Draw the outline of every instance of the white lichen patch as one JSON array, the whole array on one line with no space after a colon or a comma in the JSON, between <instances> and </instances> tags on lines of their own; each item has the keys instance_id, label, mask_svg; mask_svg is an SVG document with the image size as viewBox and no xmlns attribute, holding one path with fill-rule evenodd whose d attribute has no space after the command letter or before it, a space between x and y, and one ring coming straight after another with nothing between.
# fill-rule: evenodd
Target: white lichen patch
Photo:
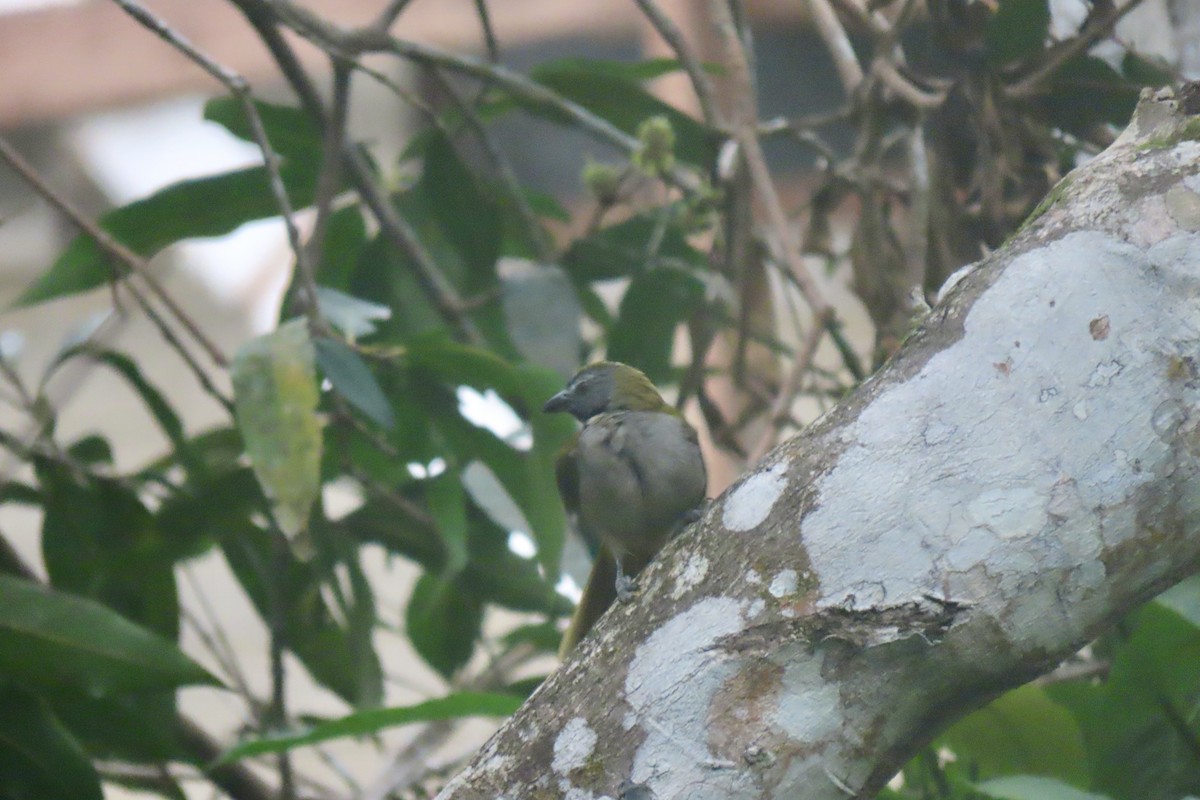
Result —
<instances>
[{"instance_id":1,"label":"white lichen patch","mask_svg":"<svg viewBox=\"0 0 1200 800\"><path fill-rule=\"evenodd\" d=\"M782 496L787 484L786 476L787 466L783 463L777 463L769 469L755 473L749 476L729 494L725 501L722 520L724 527L732 531L743 532L755 529L767 518L778 499Z\"/></svg>"},{"instance_id":2,"label":"white lichen patch","mask_svg":"<svg viewBox=\"0 0 1200 800\"><path fill-rule=\"evenodd\" d=\"M692 553L681 566L677 565L673 573L675 584L671 592L672 599L678 599L698 584L708 574L709 560L700 554Z\"/></svg>"},{"instance_id":3,"label":"white lichen patch","mask_svg":"<svg viewBox=\"0 0 1200 800\"><path fill-rule=\"evenodd\" d=\"M1096 560L1103 547L1132 534L1132 528L1104 525L1160 467L1170 450L1152 429L1153 399L1170 396L1165 355L1200 340L1200 318L1191 288L1200 283L1200 236L1176 234L1145 250L1097 232L1077 232L1015 258L966 312L961 339L935 355L915 374L880 391L856 422L838 434L845 446L835 466L817 478L818 500L801 523L812 573L821 588L820 606L852 609L919 601L924 595L945 596L994 616L1011 633L1029 643L1030 627L1056 627L1079 634L1059 595L1062 580L1084 578L1100 592ZM1109 320L1109 333L1097 340L1094 322L1101 314Z\"/></svg>"},{"instance_id":4,"label":"white lichen patch","mask_svg":"<svg viewBox=\"0 0 1200 800\"><path fill-rule=\"evenodd\" d=\"M636 752L629 780L647 785L659 798L752 796L751 785L739 770L715 770L705 765L714 759L707 740L710 708L718 692L736 670L736 664L713 645L721 638L737 632L743 627L745 604L730 597L711 597L700 600L662 625L639 646L628 668L624 694L644 738Z\"/></svg>"},{"instance_id":5,"label":"white lichen patch","mask_svg":"<svg viewBox=\"0 0 1200 800\"><path fill-rule=\"evenodd\" d=\"M777 598L781 598L795 593L798 585L798 573L793 569L786 569L779 572L772 580L768 588L771 595Z\"/></svg>"},{"instance_id":6,"label":"white lichen patch","mask_svg":"<svg viewBox=\"0 0 1200 800\"><path fill-rule=\"evenodd\" d=\"M574 770L584 766L593 752L597 742L597 735L584 718L576 717L568 721L555 739L553 748L552 771L565 776Z\"/></svg>"},{"instance_id":7,"label":"white lichen patch","mask_svg":"<svg viewBox=\"0 0 1200 800\"><path fill-rule=\"evenodd\" d=\"M505 769L511 761L508 757L499 755L492 755L481 763L480 770L484 772L495 772Z\"/></svg>"},{"instance_id":8,"label":"white lichen patch","mask_svg":"<svg viewBox=\"0 0 1200 800\"><path fill-rule=\"evenodd\" d=\"M822 675L821 658L804 658L790 661L786 666L780 685L779 700L771 719L772 725L783 731L791 738L798 741L815 742L837 739L844 718L840 710L839 688L837 683Z\"/></svg>"}]
</instances>

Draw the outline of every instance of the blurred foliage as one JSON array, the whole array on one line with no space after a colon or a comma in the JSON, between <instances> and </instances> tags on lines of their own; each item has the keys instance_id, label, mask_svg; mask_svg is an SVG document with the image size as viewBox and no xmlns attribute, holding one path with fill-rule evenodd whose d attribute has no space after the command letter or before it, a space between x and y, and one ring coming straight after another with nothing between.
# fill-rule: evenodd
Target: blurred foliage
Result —
<instances>
[{"instance_id":1,"label":"blurred foliage","mask_svg":"<svg viewBox=\"0 0 1200 800\"><path fill-rule=\"evenodd\" d=\"M86 358L115 371L143 401L170 443L161 459L132 472L113 469L110 443L97 435L61 442L43 387L14 386L38 427L32 443L0 430L0 445L32 468L33 484L6 483L0 501L41 509L45 587L6 549L0 556L0 740L0 797L100 797L96 759L142 764L196 760L181 744L173 691L179 686L219 682L177 649L181 619L175 567L205 554L222 558L277 641L350 711L301 731L258 735L231 751L231 760L411 722L509 714L538 678L468 690L472 662L497 663L516 651L554 652L557 620L572 610L557 590L566 524L553 481L552 459L574 430L570 421L537 412L575 366L603 351L699 401L720 442L733 443L748 420L720 420L702 379L705 344L727 334L743 354L747 332L739 291L762 278L731 254L739 214L733 186L712 184L722 134L652 95L645 81L680 68L670 59L635 63L571 60L540 64L529 75L552 99L496 83L481 90L476 109L483 122L524 113L580 128L577 107L641 142L620 164L579 164L595 205L566 231L567 203L511 182L471 154L468 118L456 107L441 109L395 164L372 164L369 176L416 239L399 238L347 178L325 223L310 287L301 273L289 289L277 332L249 343L235 359L230 419L216 430L190 435L158 387L126 354L86 345L67 348L46 371ZM855 126L855 160L815 173L804 250L850 263L856 289L877 327L876 356L884 357L907 332L912 276L932 292L955 269L1002 244L1079 157L1098 151L1128 119L1139 87L1164 81L1162 69L1129 51L1115 67L1085 46L1108 36L1115 9L1096 2L1076 37L1053 41L1047 0L1006 0L997 4L930 0L927 50L913 58L903 77L941 100L918 112L871 79L840 119ZM953 798L1166 800L1200 792L1200 590L1193 580L1134 614L1081 657L1082 677L1022 687L956 724L905 769L891 798ZM145 258L185 239L219 235L280 212L262 166L179 183L103 215L102 228ZM387 627L362 561L366 548L379 548L420 571L401 616L404 638L453 691L428 703L388 709L377 635ZM255 104L292 206L305 209L317 201L326 126L307 108ZM30 305L104 286L124 273L89 237L80 236L20 299ZM520 426L513 432L483 427L465 411L464 391L506 404ZM205 117L249 142L254 130L239 101L210 101ZM324 507L330 488L348 486L358 498L351 511L335 518ZM737 366L732 377L762 411L779 385L746 381ZM840 344L847 363L827 374L834 397L854 387L852 353ZM483 631L489 609L522 612L517 626L497 636ZM795 360L790 345L754 331L773 359ZM684 328L697 352L692 366L677 362L676 335ZM915 146L928 164L925 188L907 170ZM527 535L537 554L525 558L508 546L513 530ZM545 240L557 242L553 264L525 262ZM850 248L838 253L828 232L850 225ZM161 780L146 789L178 797L178 786ZM262 698L246 698L252 715L264 715ZM691 189L678 184L680 169L693 176Z\"/></svg>"},{"instance_id":2,"label":"blurred foliage","mask_svg":"<svg viewBox=\"0 0 1200 800\"><path fill-rule=\"evenodd\" d=\"M1200 576L1193 576L1137 611L1054 674L1008 693L955 724L932 743L924 755L905 767L902 787L890 790L882 797L938 800L1173 800L1200 795Z\"/></svg>"}]
</instances>

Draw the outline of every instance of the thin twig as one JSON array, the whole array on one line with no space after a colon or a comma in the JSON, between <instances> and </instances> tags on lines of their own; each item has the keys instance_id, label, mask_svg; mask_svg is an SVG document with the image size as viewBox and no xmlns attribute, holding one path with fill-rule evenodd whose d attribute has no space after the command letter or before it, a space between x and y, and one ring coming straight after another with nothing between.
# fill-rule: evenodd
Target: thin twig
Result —
<instances>
[{"instance_id":1,"label":"thin twig","mask_svg":"<svg viewBox=\"0 0 1200 800\"><path fill-rule=\"evenodd\" d=\"M738 104L740 110L734 118L734 136L747 165L755 191L766 210L768 223L780 243L784 257L807 303L819 317L826 318L829 313L827 301L802 262L790 231L791 227L770 173L758 138L753 96L746 97L751 83L746 57L727 5L721 0L710 2L716 30L722 41L726 56L725 61L734 80L737 94L742 96Z\"/></svg>"},{"instance_id":2,"label":"thin twig","mask_svg":"<svg viewBox=\"0 0 1200 800\"><path fill-rule=\"evenodd\" d=\"M373 24L376 27L386 31L395 21L412 0L391 0L385 9L382 11Z\"/></svg>"},{"instance_id":3,"label":"thin twig","mask_svg":"<svg viewBox=\"0 0 1200 800\"><path fill-rule=\"evenodd\" d=\"M277 800L274 793L254 772L243 763L235 762L213 767L207 777L234 800ZM196 723L180 713L177 726L181 744L194 758L199 765L207 765L216 761L225 751L225 746L210 736ZM6 536L0 533L0 562L6 570L29 581L42 582L41 578L10 545Z\"/></svg>"},{"instance_id":4,"label":"thin twig","mask_svg":"<svg viewBox=\"0 0 1200 800\"><path fill-rule=\"evenodd\" d=\"M414 265L417 282L443 320L470 342L479 343L483 338L472 321L465 313L464 304L424 247L414 231L392 205L390 199L378 184L372 168L356 145L345 141L342 153L348 175L364 203L378 222L383 233ZM263 40L309 116L324 126L326 116L320 96L288 43L278 31L276 14L269 0L233 0Z\"/></svg>"},{"instance_id":5,"label":"thin twig","mask_svg":"<svg viewBox=\"0 0 1200 800\"><path fill-rule=\"evenodd\" d=\"M791 408L800 392L805 377L811 366L818 347L827 331L827 327L822 320L814 319L810 325L798 355L795 360L789 375L780 391L776 393L767 421L767 429L750 452L749 462L752 465L758 461L776 444L783 429L792 419Z\"/></svg>"},{"instance_id":6,"label":"thin twig","mask_svg":"<svg viewBox=\"0 0 1200 800\"><path fill-rule=\"evenodd\" d=\"M499 62L500 56L498 42L487 6L486 0L474 0L474 4L481 26L488 60L494 64Z\"/></svg>"},{"instance_id":7,"label":"thin twig","mask_svg":"<svg viewBox=\"0 0 1200 800\"><path fill-rule=\"evenodd\" d=\"M714 90L697 54L681 30L659 6L654 0L634 0L659 35L673 51L688 76L700 106L702 116L706 124L714 128L720 125L720 121L714 95Z\"/></svg>"},{"instance_id":8,"label":"thin twig","mask_svg":"<svg viewBox=\"0 0 1200 800\"><path fill-rule=\"evenodd\" d=\"M821 291L803 263L790 231L791 227L770 173L759 140L753 130L743 129L738 139L742 147L755 189L766 210L768 222L780 242L782 254L802 294L815 313L825 315L829 306Z\"/></svg>"},{"instance_id":9,"label":"thin twig","mask_svg":"<svg viewBox=\"0 0 1200 800\"><path fill-rule=\"evenodd\" d=\"M932 204L930 171L924 136L924 120L922 116L909 132L909 153L908 163L911 177L908 210L907 241L904 248L909 282L912 286L920 287L924 285L928 261L929 229Z\"/></svg>"},{"instance_id":10,"label":"thin twig","mask_svg":"<svg viewBox=\"0 0 1200 800\"><path fill-rule=\"evenodd\" d=\"M640 146L638 139L580 105L535 81L502 65L450 52L428 45L396 38L372 26L346 31L290 0L233 0L242 8L254 7L275 13L273 17L328 52L350 58L371 53L390 53L422 65L434 67L465 75L503 88L513 95L535 104L553 107L586 134L627 154L635 153ZM687 191L700 189L700 180L687 169L676 165L665 178L672 184Z\"/></svg>"},{"instance_id":11,"label":"thin twig","mask_svg":"<svg viewBox=\"0 0 1200 800\"><path fill-rule=\"evenodd\" d=\"M918 109L931 109L939 107L945 100L947 93L943 91L928 92L920 88L900 73L896 65L890 60L882 56L872 61L872 74L899 97Z\"/></svg>"},{"instance_id":12,"label":"thin twig","mask_svg":"<svg viewBox=\"0 0 1200 800\"><path fill-rule=\"evenodd\" d=\"M209 767L206 773L213 783L235 800L280 800L274 791L245 763L235 762ZM212 737L195 722L181 715L178 726L181 743L200 765L213 764L226 751L226 746Z\"/></svg>"},{"instance_id":13,"label":"thin twig","mask_svg":"<svg viewBox=\"0 0 1200 800\"><path fill-rule=\"evenodd\" d=\"M62 196L57 193L4 139L0 138L0 156L41 196L57 209L90 238L111 258L123 264L129 273L129 279L121 283L171 348L179 355L205 392L211 396L228 412L232 414L232 402L220 392L208 374L134 282L135 278L144 281L149 289L204 350L215 365L222 367L227 366L227 359L157 281L150 272L149 263L87 218ZM114 279L114 286L119 274Z\"/></svg>"},{"instance_id":14,"label":"thin twig","mask_svg":"<svg viewBox=\"0 0 1200 800\"><path fill-rule=\"evenodd\" d=\"M5 139L0 138L0 156L41 196L79 228L107 255L124 265L130 272L139 276L144 280L151 291L204 350L214 364L223 367L228 366L228 361L219 349L200 329L197 323L180 308L151 273L148 262L85 216L46 182Z\"/></svg>"},{"instance_id":15,"label":"thin twig","mask_svg":"<svg viewBox=\"0 0 1200 800\"><path fill-rule=\"evenodd\" d=\"M280 159L270 143L260 116L255 106L248 82L238 73L214 61L167 25L133 0L112 0L134 19L157 35L223 85L242 105L254 140L261 151L271 190L284 222L290 246L296 259L296 264L306 290L306 307L309 314L315 317L318 313L312 266L308 259L295 218L295 214L280 171Z\"/></svg>"},{"instance_id":16,"label":"thin twig","mask_svg":"<svg viewBox=\"0 0 1200 800\"><path fill-rule=\"evenodd\" d=\"M362 800L382 800L400 790L417 785L433 773L432 756L459 728L453 721L443 720L425 724L393 759L392 763L375 779L362 795ZM524 644L512 648L496 657L488 667L476 677L453 682L451 688L455 691L492 691L502 687L515 671L539 654L531 645Z\"/></svg>"},{"instance_id":17,"label":"thin twig","mask_svg":"<svg viewBox=\"0 0 1200 800\"><path fill-rule=\"evenodd\" d=\"M808 0L808 4L818 31L830 54L847 97L854 97L864 79L864 73L845 30L828 0Z\"/></svg>"},{"instance_id":18,"label":"thin twig","mask_svg":"<svg viewBox=\"0 0 1200 800\"><path fill-rule=\"evenodd\" d=\"M287 644L287 604L283 588L289 565L290 546L285 536L273 525L271 541L271 560L270 573L265 577L269 595L269 626L270 639L269 648L271 683L270 725L277 731L286 729L288 722L286 699L286 688L287 674L284 661ZM280 778L280 800L292 800L295 796L295 782L289 750L283 750L278 753L277 766Z\"/></svg>"},{"instance_id":19,"label":"thin twig","mask_svg":"<svg viewBox=\"0 0 1200 800\"><path fill-rule=\"evenodd\" d=\"M1025 99L1040 91L1042 83L1051 77L1068 61L1086 51L1101 38L1109 34L1126 15L1141 5L1144 0L1129 0L1123 6L1113 3L1105 17L1095 20L1089 19L1078 35L1049 51L1049 55L1046 61L1031 73L1017 82L1005 87L1005 94L1011 98Z\"/></svg>"},{"instance_id":20,"label":"thin twig","mask_svg":"<svg viewBox=\"0 0 1200 800\"><path fill-rule=\"evenodd\" d=\"M307 246L309 270L300 274L312 299L312 310L317 311L317 284L315 271L320 262L329 215L339 188L343 162L341 155L345 138L350 90L350 65L334 58L332 66L333 99L330 113L323 132L323 148L321 169L318 175L314 197L316 216Z\"/></svg>"},{"instance_id":21,"label":"thin twig","mask_svg":"<svg viewBox=\"0 0 1200 800\"><path fill-rule=\"evenodd\" d=\"M509 161L498 144L488 131L483 121L472 105L465 100L444 74L434 69L431 73L462 115L464 120L475 136L526 228L531 243L539 260L543 263L553 263L556 258L554 245L532 208Z\"/></svg>"},{"instance_id":22,"label":"thin twig","mask_svg":"<svg viewBox=\"0 0 1200 800\"><path fill-rule=\"evenodd\" d=\"M215 658L221 665L250 707L251 711L257 719L261 705L255 697L237 659L236 652L232 646L218 618L198 580L190 563L181 564L181 571L198 603L200 611L207 619L212 628L211 633L206 630L199 619L190 620L197 633L207 645Z\"/></svg>"}]
</instances>

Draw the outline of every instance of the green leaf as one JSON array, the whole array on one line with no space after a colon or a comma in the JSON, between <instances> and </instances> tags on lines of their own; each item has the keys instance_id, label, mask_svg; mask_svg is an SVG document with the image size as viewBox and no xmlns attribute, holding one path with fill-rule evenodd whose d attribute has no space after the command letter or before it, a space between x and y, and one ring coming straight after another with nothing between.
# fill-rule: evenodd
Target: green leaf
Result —
<instances>
[{"instance_id":1,"label":"green leaf","mask_svg":"<svg viewBox=\"0 0 1200 800\"><path fill-rule=\"evenodd\" d=\"M997 778L975 784L975 789L993 800L1110 800L1107 796L1083 791L1070 785L1050 778L1032 776L1019 775Z\"/></svg>"},{"instance_id":2,"label":"green leaf","mask_svg":"<svg viewBox=\"0 0 1200 800\"><path fill-rule=\"evenodd\" d=\"M392 341L403 341L412 336L431 331L449 331L419 279L417 266L381 232L375 236L363 250L347 290L356 297L374 297L393 311L389 319L381 321L378 327L380 336ZM447 277L454 279L462 266L451 263L450 258L457 258L457 254L453 253L448 257L438 259L438 266ZM415 225L420 221L410 208L403 211L410 222ZM424 244L430 250L429 239L432 235L426 234Z\"/></svg>"},{"instance_id":3,"label":"green leaf","mask_svg":"<svg viewBox=\"0 0 1200 800\"><path fill-rule=\"evenodd\" d=\"M411 643L424 660L447 679L471 657L480 632L483 613L482 604L468 585L462 579L447 580L427 572L419 578L415 585L406 610L406 625Z\"/></svg>"},{"instance_id":4,"label":"green leaf","mask_svg":"<svg viewBox=\"0 0 1200 800\"><path fill-rule=\"evenodd\" d=\"M168 542L134 490L114 479L94 476L78 477L59 463L38 458L36 468L45 503L41 540L42 554L51 583L58 588L102 602L125 617L171 640L178 638L179 613L173 561L168 550Z\"/></svg>"},{"instance_id":5,"label":"green leaf","mask_svg":"<svg viewBox=\"0 0 1200 800\"><path fill-rule=\"evenodd\" d=\"M395 419L390 405L369 367L357 353L336 339L322 337L314 340L317 361L322 371L332 384L334 389L353 405L382 427L389 429L395 426Z\"/></svg>"},{"instance_id":6,"label":"green leaf","mask_svg":"<svg viewBox=\"0 0 1200 800\"><path fill-rule=\"evenodd\" d=\"M85 436L71 444L68 451L71 457L84 464L91 466L103 465L110 468L113 464L113 455L110 443L102 436L94 434Z\"/></svg>"},{"instance_id":7,"label":"green leaf","mask_svg":"<svg viewBox=\"0 0 1200 800\"><path fill-rule=\"evenodd\" d=\"M661 263L676 262L676 266L686 265L701 269L707 267L704 257L689 244L681 231L661 215L667 211L662 210L656 215L638 215L600 230L587 237L575 241L563 256L562 265L575 282L587 282L632 276L652 268Z\"/></svg>"},{"instance_id":8,"label":"green leaf","mask_svg":"<svg viewBox=\"0 0 1200 800\"><path fill-rule=\"evenodd\" d=\"M507 474L513 460L478 437L471 442L472 449L462 454L466 459L479 458L485 461L510 493L529 523L538 546L538 559L552 581L557 576L566 521L564 512L557 498L553 462L561 445L574 433L574 425L562 415L549 415L534 411L561 387L561 378L550 371L526 365L514 367L486 350L466 346L438 338L428 338L412 343L406 356L410 364L429 377L419 383L426 385L437 381L455 388L466 384L483 393L492 388L520 417L531 420L534 436L534 448L528 453L526 469Z\"/></svg>"},{"instance_id":9,"label":"green leaf","mask_svg":"<svg viewBox=\"0 0 1200 800\"><path fill-rule=\"evenodd\" d=\"M64 351L56 360L52 369L76 356L83 356L110 368L126 380L137 393L167 438L182 457L187 458L187 448L184 427L178 415L156 386L145 377L135 360L124 354L116 351L82 345Z\"/></svg>"},{"instance_id":10,"label":"green leaf","mask_svg":"<svg viewBox=\"0 0 1200 800\"><path fill-rule=\"evenodd\" d=\"M510 648L516 645L527 642L539 650L551 653L557 652L562 636L555 623L544 622L523 625L507 633L502 640L505 646Z\"/></svg>"},{"instance_id":11,"label":"green leaf","mask_svg":"<svg viewBox=\"0 0 1200 800\"><path fill-rule=\"evenodd\" d=\"M330 212L326 226L321 258L317 271L317 280L321 286L344 292L348 291L359 259L369 240L366 224L361 210L356 204Z\"/></svg>"},{"instance_id":12,"label":"green leaf","mask_svg":"<svg viewBox=\"0 0 1200 800\"><path fill-rule=\"evenodd\" d=\"M608 334L607 355L610 359L623 362L641 369L655 383L666 383L671 377L671 354L674 347L674 328L702 306L705 292L703 283L696 277L683 271L666 267L636 275L623 296L616 321Z\"/></svg>"},{"instance_id":13,"label":"green leaf","mask_svg":"<svg viewBox=\"0 0 1200 800\"><path fill-rule=\"evenodd\" d=\"M0 688L0 762L0 796L7 798L71 798L75 800L102 800L103 795L98 776L87 755L70 733L54 716L44 702L35 696L9 686Z\"/></svg>"},{"instance_id":14,"label":"green leaf","mask_svg":"<svg viewBox=\"0 0 1200 800\"><path fill-rule=\"evenodd\" d=\"M570 223L571 215L561 203L551 194L528 187L523 187L523 191L529 203L530 207L538 216L564 223Z\"/></svg>"},{"instance_id":15,"label":"green leaf","mask_svg":"<svg viewBox=\"0 0 1200 800\"><path fill-rule=\"evenodd\" d=\"M272 104L257 100L253 103L272 148L282 158L308 162L314 165L319 164L323 153L323 139L321 127L306 113L298 107ZM204 118L225 127L231 134L257 146L243 103L239 98L229 96L212 99L205 105Z\"/></svg>"},{"instance_id":16,"label":"green leaf","mask_svg":"<svg viewBox=\"0 0 1200 800\"><path fill-rule=\"evenodd\" d=\"M250 221L279 215L278 207L270 190L266 170L261 167L252 167L218 175L180 182L105 214L99 222L102 228L142 257L149 258L167 246L185 239L223 235ZM17 301L17 306L26 306L90 290L109 283L116 275L111 260L92 239L80 234L59 258ZM312 165L293 166L285 163L280 171L295 208L310 205L315 185Z\"/></svg>"},{"instance_id":17,"label":"green leaf","mask_svg":"<svg viewBox=\"0 0 1200 800\"><path fill-rule=\"evenodd\" d=\"M77 690L56 689L43 695L57 716L93 757L111 758L136 763L154 763L172 760L186 761L191 759L187 750L180 745L175 692L170 689L151 692L139 692L96 698Z\"/></svg>"},{"instance_id":18,"label":"green leaf","mask_svg":"<svg viewBox=\"0 0 1200 800\"><path fill-rule=\"evenodd\" d=\"M245 450L240 434L235 427L219 427L205 431L190 438L185 449L191 459L187 468L202 472L209 471L227 471L232 468L238 467ZM159 475L176 467L185 466L178 453L172 452L154 461L140 472L138 477L145 478Z\"/></svg>"},{"instance_id":19,"label":"green leaf","mask_svg":"<svg viewBox=\"0 0 1200 800\"><path fill-rule=\"evenodd\" d=\"M177 649L173 643L138 626L96 602L60 593L21 579L0 575L0 676L31 687L73 686L97 697L120 692L172 687L198 683L219 685L219 681Z\"/></svg>"},{"instance_id":20,"label":"green leaf","mask_svg":"<svg viewBox=\"0 0 1200 800\"><path fill-rule=\"evenodd\" d=\"M999 66L1030 57L1041 51L1048 37L1050 14L1047 0L1003 0L997 4L996 12L989 21L985 37L986 54L992 64Z\"/></svg>"},{"instance_id":21,"label":"green leaf","mask_svg":"<svg viewBox=\"0 0 1200 800\"><path fill-rule=\"evenodd\" d=\"M265 737L237 745L222 756L217 763L227 763L262 754L283 752L297 747L316 744L333 739L351 736L369 736L388 728L407 724L473 717L505 717L511 715L521 705L522 699L509 694L463 692L411 706L383 708L359 712L313 727L305 732Z\"/></svg>"},{"instance_id":22,"label":"green leaf","mask_svg":"<svg viewBox=\"0 0 1200 800\"><path fill-rule=\"evenodd\" d=\"M592 112L632 136L642 122L650 117L665 116L676 135L676 155L680 160L707 169L716 157L718 137L690 116L663 102L642 87L640 79L628 75L629 67L601 61L563 60L543 64L531 71L531 78ZM516 102L530 111L558 122L569 122L558 109L515 98ZM650 74L655 68L643 69L643 74Z\"/></svg>"},{"instance_id":23,"label":"green leaf","mask_svg":"<svg viewBox=\"0 0 1200 800\"><path fill-rule=\"evenodd\" d=\"M1139 54L1133 50L1128 50L1122 60L1121 71L1124 76L1139 86L1156 87L1172 84L1176 77L1170 66L1159 60Z\"/></svg>"},{"instance_id":24,"label":"green leaf","mask_svg":"<svg viewBox=\"0 0 1200 800\"><path fill-rule=\"evenodd\" d=\"M391 309L387 306L369 302L328 287L317 287L318 304L321 314L334 326L353 341L373 333L377 330L376 322L390 319L392 314Z\"/></svg>"},{"instance_id":25,"label":"green leaf","mask_svg":"<svg viewBox=\"0 0 1200 800\"><path fill-rule=\"evenodd\" d=\"M509 531L497 525L472 503L468 507L469 562L460 575L460 581L479 601L495 603L509 609L564 617L572 611L572 603L555 591L553 582L538 569L541 563L515 555L508 546ZM374 498L339 522L335 527L348 541L376 543L393 553L412 560L434 575L442 574L445 562L445 551L438 537L428 528L400 516L388 501Z\"/></svg>"},{"instance_id":26,"label":"green leaf","mask_svg":"<svg viewBox=\"0 0 1200 800\"><path fill-rule=\"evenodd\" d=\"M1092 125L1105 122L1123 126L1129 122L1141 87L1115 70L1106 62L1096 57L1085 55L1071 59L1062 65L1049 82L1047 92L1038 102L1039 108L1051 122L1068 131L1078 133L1085 132Z\"/></svg>"},{"instance_id":27,"label":"green leaf","mask_svg":"<svg viewBox=\"0 0 1200 800\"><path fill-rule=\"evenodd\" d=\"M355 706L375 706L382 696L382 672L375 652L358 641L353 619L361 613L374 615L373 608L359 609L358 605L374 603L370 596L356 593L349 603L353 608L348 615L331 608L328 585L338 578L335 564L322 564L320 559L300 560L289 552L283 572L270 573L273 557L271 535L247 522L222 542L222 551L230 568L264 620L272 617L272 591L267 580L276 581L286 612L284 621L286 645L300 660L315 680ZM322 540L333 534L314 525ZM352 621L343 626L338 620L347 617ZM389 520L396 525L394 510Z\"/></svg>"},{"instance_id":28,"label":"green leaf","mask_svg":"<svg viewBox=\"0 0 1200 800\"><path fill-rule=\"evenodd\" d=\"M1127 639L1118 640L1112 656L1109 678L1101 685L1098 697L1084 698L1072 706L1083 731L1094 787L1122 800L1172 800L1188 793L1200 795L1200 758L1196 756L1200 741L1200 722L1194 714L1200 703L1200 628L1165 602L1152 601L1125 621L1131 632ZM1177 595L1170 602L1181 602Z\"/></svg>"},{"instance_id":29,"label":"green leaf","mask_svg":"<svg viewBox=\"0 0 1200 800\"><path fill-rule=\"evenodd\" d=\"M305 319L297 319L280 326L277 330L247 342L238 350L231 367L236 417L251 463L267 497L271 499L279 526L292 539L307 530L311 508L320 492L321 427L317 417L319 399L314 350Z\"/></svg>"},{"instance_id":30,"label":"green leaf","mask_svg":"<svg viewBox=\"0 0 1200 800\"><path fill-rule=\"evenodd\" d=\"M1025 774L1052 777L1081 788L1089 785L1084 746L1078 724L1067 709L1051 700L1039 686L1025 685L1006 694L957 723L943 735L940 742L954 752L958 761L969 765L973 775L983 778L1016 774Z\"/></svg>"},{"instance_id":31,"label":"green leaf","mask_svg":"<svg viewBox=\"0 0 1200 800\"><path fill-rule=\"evenodd\" d=\"M467 539L466 496L457 471L449 470L424 482L426 498L447 555L443 570L445 575L450 576L458 573L467 563L469 556Z\"/></svg>"},{"instance_id":32,"label":"green leaf","mask_svg":"<svg viewBox=\"0 0 1200 800\"><path fill-rule=\"evenodd\" d=\"M228 536L243 529L249 519L264 508L264 496L252 469L248 467L236 467L231 469L205 471L195 476L190 475L179 491L166 497L155 512L155 526L163 533L168 559L175 561L198 556Z\"/></svg>"},{"instance_id":33,"label":"green leaf","mask_svg":"<svg viewBox=\"0 0 1200 800\"><path fill-rule=\"evenodd\" d=\"M502 305L510 338L521 355L530 362L552 369L565 380L578 368L582 342L580 332L581 308L572 283L561 268L525 262L521 267L510 269L502 279Z\"/></svg>"},{"instance_id":34,"label":"green leaf","mask_svg":"<svg viewBox=\"0 0 1200 800\"><path fill-rule=\"evenodd\" d=\"M449 140L440 133L431 138L425 150L424 170L417 189L428 199L430 211L448 239L461 254L467 270L461 289L471 295L496 285L495 265L500 251L502 224L499 206L478 184L475 173L462 163Z\"/></svg>"},{"instance_id":35,"label":"green leaf","mask_svg":"<svg viewBox=\"0 0 1200 800\"><path fill-rule=\"evenodd\" d=\"M525 611L554 616L567 616L573 609L572 603L555 590L554 581L538 568L540 562L518 556L508 547L509 531L499 526L484 513L472 506L469 517L471 559L460 580L477 598L519 611Z\"/></svg>"},{"instance_id":36,"label":"green leaf","mask_svg":"<svg viewBox=\"0 0 1200 800\"><path fill-rule=\"evenodd\" d=\"M555 69L570 69L576 71L609 76L637 82L647 82L681 70L681 64L677 59L665 58L646 59L639 61L627 61L581 58L569 58L555 61L550 66Z\"/></svg>"}]
</instances>

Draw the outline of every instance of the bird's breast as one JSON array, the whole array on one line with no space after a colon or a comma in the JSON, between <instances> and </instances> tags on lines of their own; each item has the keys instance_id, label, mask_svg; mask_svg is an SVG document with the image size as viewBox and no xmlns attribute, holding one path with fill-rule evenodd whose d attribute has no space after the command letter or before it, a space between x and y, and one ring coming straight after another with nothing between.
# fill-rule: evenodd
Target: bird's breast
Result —
<instances>
[{"instance_id":1,"label":"bird's breast","mask_svg":"<svg viewBox=\"0 0 1200 800\"><path fill-rule=\"evenodd\" d=\"M659 548L680 516L698 505L704 498L706 483L705 469L694 431L682 418L663 412L618 411L599 415L588 422L581 431L578 443L580 506L581 523L596 534L616 551L637 554L651 554Z\"/></svg>"}]
</instances>

